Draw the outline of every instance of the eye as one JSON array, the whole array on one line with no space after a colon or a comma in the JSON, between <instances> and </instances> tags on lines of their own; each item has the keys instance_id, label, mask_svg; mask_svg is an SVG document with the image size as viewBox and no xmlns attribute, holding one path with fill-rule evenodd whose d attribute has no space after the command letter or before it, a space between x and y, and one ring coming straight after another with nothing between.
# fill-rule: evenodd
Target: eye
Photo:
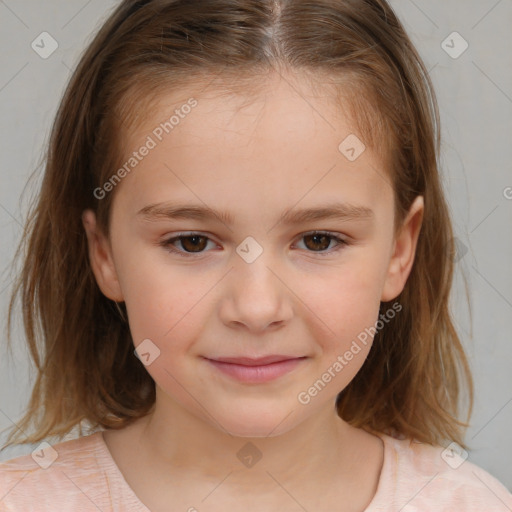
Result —
<instances>
[{"instance_id":1,"label":"eye","mask_svg":"<svg viewBox=\"0 0 512 512\"><path fill-rule=\"evenodd\" d=\"M200 233L179 233L171 238L163 240L160 245L172 252L184 257L188 257L196 254L198 255L204 253L209 241L214 243L209 237ZM305 241L306 251L316 253L322 256L331 254L350 244L338 236L334 233L322 231L316 231L304 234L300 237ZM334 247L330 246L334 241Z\"/></svg>"},{"instance_id":2,"label":"eye","mask_svg":"<svg viewBox=\"0 0 512 512\"><path fill-rule=\"evenodd\" d=\"M348 242L339 237L335 233L320 231L314 231L314 232L303 234L301 237L305 242L306 249L310 252L318 253L322 256L327 255L339 250L344 246L348 245ZM331 250L327 250L331 244L333 240L335 243L334 247L331 247Z\"/></svg>"},{"instance_id":3,"label":"eye","mask_svg":"<svg viewBox=\"0 0 512 512\"><path fill-rule=\"evenodd\" d=\"M163 241L159 244L166 248L172 252L180 255L186 257L190 254L201 254L207 245L208 241L212 241L206 236L199 233L181 233ZM183 250L179 249L176 245L180 245Z\"/></svg>"}]
</instances>

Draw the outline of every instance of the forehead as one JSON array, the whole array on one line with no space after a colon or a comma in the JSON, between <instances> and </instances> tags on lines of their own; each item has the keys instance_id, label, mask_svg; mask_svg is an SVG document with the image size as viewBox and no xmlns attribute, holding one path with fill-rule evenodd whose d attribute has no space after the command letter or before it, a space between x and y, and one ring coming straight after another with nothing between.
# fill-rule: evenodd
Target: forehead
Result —
<instances>
[{"instance_id":1,"label":"forehead","mask_svg":"<svg viewBox=\"0 0 512 512\"><path fill-rule=\"evenodd\" d=\"M159 94L139 126L125 135L125 157L150 138L154 146L122 185L147 201L165 200L170 191L181 200L195 196L205 200L241 205L293 202L306 195L312 200L317 196L327 200L339 198L344 194L371 204L383 198L382 188L391 183L384 169L384 164L366 144L356 125L347 114L350 110L331 84L316 83L302 77L276 74L250 88L212 82Z\"/></svg>"},{"instance_id":2,"label":"forehead","mask_svg":"<svg viewBox=\"0 0 512 512\"><path fill-rule=\"evenodd\" d=\"M199 135L204 120L213 121L214 115L226 134L230 118L237 116L238 125L245 119L250 123L257 121L248 129L253 130L262 114L273 124L277 122L288 122L296 118L309 116L310 125L304 129L315 129L318 123L324 123L324 129L338 130L344 127L359 135L369 147L377 145L371 134L375 131L375 123L381 116L371 101L371 91L362 90L363 85L351 71L335 78L325 71L295 70L285 68L278 71L244 73L235 76L223 74L216 76L205 74L192 75L188 80L181 78L174 84L166 86L166 82L148 87L143 85L135 86L121 99L124 115L120 113L118 118L127 118L120 126L126 150L137 143L137 139L148 133L161 122L169 119L174 111L193 98L199 102L199 107L189 121L180 124L180 131L185 132L190 128ZM295 125L293 132L297 132L300 127ZM268 128L262 123L261 130Z\"/></svg>"}]
</instances>

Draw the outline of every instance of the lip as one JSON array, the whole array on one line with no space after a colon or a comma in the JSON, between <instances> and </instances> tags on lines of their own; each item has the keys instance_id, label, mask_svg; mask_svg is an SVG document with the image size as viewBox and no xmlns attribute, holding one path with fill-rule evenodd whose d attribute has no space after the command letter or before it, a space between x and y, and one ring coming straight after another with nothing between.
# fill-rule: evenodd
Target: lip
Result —
<instances>
[{"instance_id":1,"label":"lip","mask_svg":"<svg viewBox=\"0 0 512 512\"><path fill-rule=\"evenodd\" d=\"M210 359L205 358L213 367L225 374L239 381L247 383L262 383L271 381L283 376L297 367L306 357L298 357L278 355L272 355L259 358L235 357Z\"/></svg>"},{"instance_id":2,"label":"lip","mask_svg":"<svg viewBox=\"0 0 512 512\"><path fill-rule=\"evenodd\" d=\"M226 363L248 366L261 366L270 364L289 360L298 359L300 356L278 355L270 355L256 358L246 357L220 357L211 359L211 360Z\"/></svg>"}]
</instances>

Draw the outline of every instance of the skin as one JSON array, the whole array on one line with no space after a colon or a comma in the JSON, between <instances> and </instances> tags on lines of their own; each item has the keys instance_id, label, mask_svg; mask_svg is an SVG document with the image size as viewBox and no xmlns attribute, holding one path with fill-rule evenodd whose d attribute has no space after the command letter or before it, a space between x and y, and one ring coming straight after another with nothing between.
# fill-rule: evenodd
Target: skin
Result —
<instances>
[{"instance_id":1,"label":"skin","mask_svg":"<svg viewBox=\"0 0 512 512\"><path fill-rule=\"evenodd\" d=\"M380 301L392 301L403 289L412 266L423 213L423 197L416 198L397 238L393 236L394 195L382 163L369 147L352 163L338 149L339 143L355 130L352 123L338 112L329 99L298 78L272 76L258 96L220 95L220 90L168 94L160 98L156 114L127 136L126 147L138 148L168 114L194 96L199 103L117 186L112 208L109 239L97 227L94 212L87 210L83 215L93 271L101 291L113 301L125 301L135 346L149 338L161 354L146 368L156 383L156 402L152 413L123 430L104 432L105 442L124 476L141 501L153 511L167 510L170 502L179 510L215 511L238 508L245 510L335 510L342 502L345 510L364 510L375 494L383 461L383 445L380 438L350 426L335 414L335 399L361 368L370 349L370 342L305 406L296 397L319 379L365 328L376 325ZM221 373L203 357L254 356L281 354L304 358L293 371L271 382L256 384L242 383ZM326 219L287 225L276 222L285 210L324 206L332 202L352 203L374 210L371 219L346 220ZM235 221L229 225L217 219L147 219L137 213L149 204L181 202L231 212ZM183 258L158 243L190 230L209 238L197 252ZM252 263L246 262L235 250L250 235L264 250ZM242 465L236 453L250 441L263 456L251 469ZM333 232L350 244L337 247L334 239L316 241L304 236L313 230ZM195 246L174 240L173 248L184 253Z\"/></svg>"}]
</instances>

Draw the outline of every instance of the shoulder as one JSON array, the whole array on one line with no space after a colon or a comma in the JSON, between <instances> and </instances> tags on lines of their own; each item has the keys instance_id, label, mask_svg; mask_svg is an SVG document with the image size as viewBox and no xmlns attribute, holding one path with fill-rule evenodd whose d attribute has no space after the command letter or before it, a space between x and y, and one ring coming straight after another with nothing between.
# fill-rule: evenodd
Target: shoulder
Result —
<instances>
[{"instance_id":1,"label":"shoulder","mask_svg":"<svg viewBox=\"0 0 512 512\"><path fill-rule=\"evenodd\" d=\"M0 510L12 512L17 511L39 511L63 509L74 510L98 510L102 498L98 483L98 477L101 477L101 467L97 456L101 440L101 432L52 445L42 442L32 453L0 463Z\"/></svg>"},{"instance_id":2,"label":"shoulder","mask_svg":"<svg viewBox=\"0 0 512 512\"><path fill-rule=\"evenodd\" d=\"M408 440L401 440L388 436L381 436L385 444L385 463L381 477L387 488L388 499L390 492L396 504L403 508L403 512L410 512L428 510L444 511L463 510L467 512L486 510L498 512L506 512L512 510L512 495L504 485L486 471L468 460L468 454L455 445L445 448Z\"/></svg>"}]
</instances>

